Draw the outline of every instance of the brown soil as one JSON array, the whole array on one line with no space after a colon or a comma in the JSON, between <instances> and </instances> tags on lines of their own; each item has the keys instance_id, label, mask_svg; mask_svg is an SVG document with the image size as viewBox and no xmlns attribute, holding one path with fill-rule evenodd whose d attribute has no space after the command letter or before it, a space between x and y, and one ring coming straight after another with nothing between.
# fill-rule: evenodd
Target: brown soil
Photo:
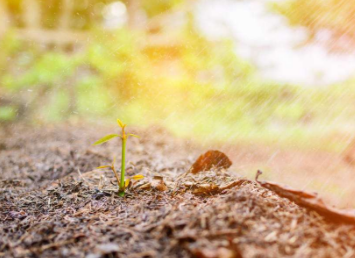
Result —
<instances>
[{"instance_id":1,"label":"brown soil","mask_svg":"<svg viewBox=\"0 0 355 258\"><path fill-rule=\"evenodd\" d=\"M97 171L92 168L110 163L114 152L119 155L118 147L113 142L95 147L89 145L106 133L112 132L112 128L97 128L62 126L61 127L28 129L18 127L12 129L10 135L0 135L0 257L209 257L355 257L355 227L350 225L333 224L315 212L307 210L250 181L243 181L233 169L226 171L212 171L181 177L203 150L186 142L174 139L158 128L147 132L132 132L142 135L141 139L130 139L128 150L128 175L143 174L146 178L138 183L122 198L117 196L114 176L108 171ZM161 176L168 187L168 191L159 191L157 187L139 187L152 180L155 175ZM213 183L218 187L231 182L239 182L232 187L221 191L205 190L204 185Z\"/></svg>"},{"instance_id":2,"label":"brown soil","mask_svg":"<svg viewBox=\"0 0 355 258\"><path fill-rule=\"evenodd\" d=\"M342 209L355 209L355 190L353 182L355 171L355 165L349 164L341 153L326 151L318 149L299 149L290 147L286 149L282 147L251 144L252 145L228 146L221 146L221 148L231 159L234 163L231 170L236 171L241 175L250 178L254 178L256 170L260 169L264 172L263 179L271 180L280 183L288 185L294 188L318 193L330 204Z\"/></svg>"}]
</instances>

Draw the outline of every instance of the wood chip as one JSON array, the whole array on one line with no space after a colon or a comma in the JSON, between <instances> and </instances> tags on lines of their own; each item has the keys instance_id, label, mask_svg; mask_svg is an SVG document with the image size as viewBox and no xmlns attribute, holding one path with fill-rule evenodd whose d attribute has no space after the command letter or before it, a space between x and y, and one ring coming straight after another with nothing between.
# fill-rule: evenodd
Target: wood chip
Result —
<instances>
[{"instance_id":1,"label":"wood chip","mask_svg":"<svg viewBox=\"0 0 355 258\"><path fill-rule=\"evenodd\" d=\"M204 154L200 156L199 157L192 166L189 171L194 174L198 173L202 171L206 171L211 169L214 168L220 169L222 168L226 169L230 167L232 163L230 160L224 153L217 150L209 150Z\"/></svg>"}]
</instances>

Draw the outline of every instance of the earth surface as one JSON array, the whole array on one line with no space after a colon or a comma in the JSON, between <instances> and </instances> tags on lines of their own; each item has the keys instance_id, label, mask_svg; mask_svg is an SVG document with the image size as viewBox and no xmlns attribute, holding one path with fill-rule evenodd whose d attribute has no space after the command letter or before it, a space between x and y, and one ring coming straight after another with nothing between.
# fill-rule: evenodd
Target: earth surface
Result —
<instances>
[{"instance_id":1,"label":"earth surface","mask_svg":"<svg viewBox=\"0 0 355 258\"><path fill-rule=\"evenodd\" d=\"M250 180L243 179L234 164L229 170L213 170L194 174L186 173L198 156L208 150L195 144L175 138L159 128L143 131L131 130L142 137L129 139L128 148L127 176L141 174L146 178L133 182L124 198L118 196L116 179L110 170L95 170L98 166L111 164L114 155L120 157L120 143L114 141L95 147L91 144L104 135L112 132L113 128L64 125L31 128L23 126L12 127L0 133L0 257L207 257L355 257L355 226L330 222L314 211L303 208ZM229 148L227 153L235 163L237 148ZM118 157L115 165L119 167L120 161Z\"/></svg>"}]
</instances>

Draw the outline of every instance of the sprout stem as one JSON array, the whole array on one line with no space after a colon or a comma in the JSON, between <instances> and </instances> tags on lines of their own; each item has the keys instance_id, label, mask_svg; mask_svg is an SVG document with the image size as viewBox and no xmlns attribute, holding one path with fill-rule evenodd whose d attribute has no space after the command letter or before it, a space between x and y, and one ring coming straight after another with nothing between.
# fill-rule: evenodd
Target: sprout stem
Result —
<instances>
[{"instance_id":1,"label":"sprout stem","mask_svg":"<svg viewBox=\"0 0 355 258\"><path fill-rule=\"evenodd\" d=\"M121 176L119 190L119 194L120 196L124 196L125 192L125 161L126 143L127 138L124 134L124 130L123 129L122 142L122 151L121 168Z\"/></svg>"}]
</instances>

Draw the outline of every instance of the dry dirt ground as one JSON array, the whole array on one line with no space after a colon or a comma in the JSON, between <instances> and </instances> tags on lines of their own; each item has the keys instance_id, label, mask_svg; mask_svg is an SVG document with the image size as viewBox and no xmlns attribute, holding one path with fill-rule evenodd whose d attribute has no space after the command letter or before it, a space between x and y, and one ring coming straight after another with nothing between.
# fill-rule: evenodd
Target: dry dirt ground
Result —
<instances>
[{"instance_id":1,"label":"dry dirt ground","mask_svg":"<svg viewBox=\"0 0 355 258\"><path fill-rule=\"evenodd\" d=\"M221 146L221 149L232 159L234 163L231 170L236 171L241 175L249 178L253 178L257 169L261 169L264 173L263 179L271 180L277 182L288 185L294 188L318 193L330 204L343 209L355 209L355 188L353 180L355 173L355 164L350 164L344 160L344 153L339 153L331 151L320 150L319 148L309 149L303 149L278 147L278 145L268 146L257 144L249 144L251 145L233 146Z\"/></svg>"},{"instance_id":2,"label":"dry dirt ground","mask_svg":"<svg viewBox=\"0 0 355 258\"><path fill-rule=\"evenodd\" d=\"M96 166L110 164L114 153L119 156L119 146L113 142L95 147L90 145L103 135L112 132L112 128L96 128L72 126L36 128L15 127L0 135L0 257L207 257L355 257L355 226L331 223L315 212L301 207L250 181L242 180L234 168L227 171L211 171L194 175L182 176L200 154L206 150L174 138L157 128L147 132L131 131L142 136L140 140L130 139L128 147L128 175L143 174L145 179L136 183L123 198L116 196L114 176L109 171L93 170ZM162 177L168 189L162 192L154 183L154 176ZM202 187L212 182L221 191L211 191ZM222 187L234 182L234 187Z\"/></svg>"}]
</instances>

